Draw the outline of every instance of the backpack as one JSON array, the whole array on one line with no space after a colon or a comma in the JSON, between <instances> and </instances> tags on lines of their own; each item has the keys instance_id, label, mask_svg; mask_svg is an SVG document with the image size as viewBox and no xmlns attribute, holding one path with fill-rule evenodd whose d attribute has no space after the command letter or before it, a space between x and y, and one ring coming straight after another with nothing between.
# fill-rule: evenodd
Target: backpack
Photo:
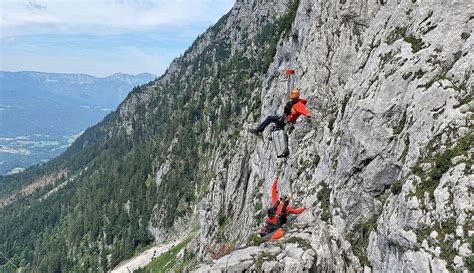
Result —
<instances>
[{"instance_id":1,"label":"backpack","mask_svg":"<svg viewBox=\"0 0 474 273\"><path fill-rule=\"evenodd\" d=\"M299 100L292 100L290 101L286 104L284 108L284 112L285 116L287 116L291 114L291 110L295 104L299 102Z\"/></svg>"}]
</instances>

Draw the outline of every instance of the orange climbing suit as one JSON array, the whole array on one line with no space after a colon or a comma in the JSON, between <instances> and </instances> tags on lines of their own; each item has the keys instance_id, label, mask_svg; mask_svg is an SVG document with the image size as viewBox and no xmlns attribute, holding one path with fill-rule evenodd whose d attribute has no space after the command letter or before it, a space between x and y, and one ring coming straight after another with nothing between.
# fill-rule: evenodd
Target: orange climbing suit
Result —
<instances>
[{"instance_id":1,"label":"orange climbing suit","mask_svg":"<svg viewBox=\"0 0 474 273\"><path fill-rule=\"evenodd\" d=\"M283 207L285 202L280 202L276 208L276 212L274 217L267 217L267 218L266 222L272 224L277 225L278 217L282 212ZM274 181L272 187L272 207L273 205L274 207L278 200L277 184L278 176ZM279 227L274 233L270 239L271 240L276 240L284 236L284 231L285 231L283 227ZM305 208L293 208L289 206L286 206L286 213L299 214L303 212Z\"/></svg>"},{"instance_id":2,"label":"orange climbing suit","mask_svg":"<svg viewBox=\"0 0 474 273\"><path fill-rule=\"evenodd\" d=\"M278 216L281 214L284 204L284 202L280 202L276 210L275 216L273 217L267 217L267 221L273 224L276 224ZM272 206L274 206L278 200L277 184L278 176L274 181L272 187ZM303 212L305 208L293 208L289 206L286 207L286 212L288 213L295 214L299 214Z\"/></svg>"},{"instance_id":3,"label":"orange climbing suit","mask_svg":"<svg viewBox=\"0 0 474 273\"><path fill-rule=\"evenodd\" d=\"M312 115L311 114L307 109L305 106L307 104L307 100L302 99L298 99L298 102L294 104L289 115L287 117L288 122L292 123L296 123L297 119L302 115L304 115L305 117L309 117Z\"/></svg>"}]
</instances>

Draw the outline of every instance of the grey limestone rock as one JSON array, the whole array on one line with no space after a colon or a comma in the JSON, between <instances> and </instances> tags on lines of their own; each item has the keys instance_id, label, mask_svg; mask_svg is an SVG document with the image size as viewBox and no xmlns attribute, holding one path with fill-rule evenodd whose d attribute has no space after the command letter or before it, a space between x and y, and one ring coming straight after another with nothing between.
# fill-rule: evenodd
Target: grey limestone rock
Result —
<instances>
[{"instance_id":1,"label":"grey limestone rock","mask_svg":"<svg viewBox=\"0 0 474 273\"><path fill-rule=\"evenodd\" d=\"M286 160L276 158L267 131L259 139L245 131L241 131L224 165L219 148L215 151L208 169L212 174L207 191L196 210L201 228L196 255L210 264L195 268L199 272L240 272L244 270L290 272L441 272L467 269L465 259L473 254L468 242L472 235L473 185L472 149L459 148L466 141L472 148L473 38L473 3L466 1L433 2L404 0L374 1L335 1L301 0L291 30L280 38L276 46L276 53L267 73L261 80L261 87L255 90L262 102L259 119L247 118L244 126L250 126L268 116L280 113L287 98L289 88L299 88L313 114L312 123L301 117L289 139L290 157ZM303 206L307 209L288 228L284 237L278 241L237 250L215 261L210 260L204 247L224 241L245 243L250 235L257 233L270 201L271 184L277 175L280 194L291 194L293 206ZM238 49L244 38L241 33L255 31L260 23L272 16L278 17L285 13L289 1L267 1L248 0L236 2L225 27L230 33L232 50ZM277 73L292 67L297 71L290 82ZM195 50L200 50L213 39L204 33ZM167 171L164 164L157 173ZM168 70L174 70L175 62Z\"/></svg>"}]
</instances>

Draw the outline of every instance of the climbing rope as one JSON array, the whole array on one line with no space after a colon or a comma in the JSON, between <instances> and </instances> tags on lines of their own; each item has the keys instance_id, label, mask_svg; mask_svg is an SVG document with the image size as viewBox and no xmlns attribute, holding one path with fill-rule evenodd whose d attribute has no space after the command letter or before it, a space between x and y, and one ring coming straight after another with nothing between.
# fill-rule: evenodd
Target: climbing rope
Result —
<instances>
[{"instance_id":1,"label":"climbing rope","mask_svg":"<svg viewBox=\"0 0 474 273\"><path fill-rule=\"evenodd\" d=\"M291 76L295 74L295 70L290 69L286 69L285 72L286 77L287 75L287 92L288 94L291 90L291 86L292 82L291 80L292 78Z\"/></svg>"},{"instance_id":2,"label":"climbing rope","mask_svg":"<svg viewBox=\"0 0 474 273\"><path fill-rule=\"evenodd\" d=\"M292 75L296 74L295 73L295 70L290 69L286 69L284 72L284 73L287 78L287 94L290 93L292 82ZM287 163L288 156L282 158L284 159L278 163L277 170L277 177L280 177L280 175L282 172L282 168L286 167ZM286 124L283 129L285 133L288 137L289 132L291 132L291 128L289 131L289 126L292 126L288 124ZM287 139L287 146L289 149L289 139Z\"/></svg>"},{"instance_id":3,"label":"climbing rope","mask_svg":"<svg viewBox=\"0 0 474 273\"><path fill-rule=\"evenodd\" d=\"M281 174L282 174L284 169L284 167L286 167L288 163L288 157L284 157L279 163L276 164L278 164L276 170L277 170L276 175L277 177L281 177L280 173Z\"/></svg>"}]
</instances>

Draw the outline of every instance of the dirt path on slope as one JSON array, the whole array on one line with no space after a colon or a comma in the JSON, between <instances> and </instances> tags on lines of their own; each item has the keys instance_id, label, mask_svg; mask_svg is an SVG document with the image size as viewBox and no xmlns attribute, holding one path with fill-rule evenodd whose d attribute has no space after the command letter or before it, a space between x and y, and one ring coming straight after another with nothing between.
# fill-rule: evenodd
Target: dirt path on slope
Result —
<instances>
[{"instance_id":1,"label":"dirt path on slope","mask_svg":"<svg viewBox=\"0 0 474 273\"><path fill-rule=\"evenodd\" d=\"M161 245L153 247L144 251L138 255L128 260L123 262L111 271L113 273L128 273L138 269L144 267L153 261L153 260L173 247L184 241L185 237L176 241Z\"/></svg>"}]
</instances>

